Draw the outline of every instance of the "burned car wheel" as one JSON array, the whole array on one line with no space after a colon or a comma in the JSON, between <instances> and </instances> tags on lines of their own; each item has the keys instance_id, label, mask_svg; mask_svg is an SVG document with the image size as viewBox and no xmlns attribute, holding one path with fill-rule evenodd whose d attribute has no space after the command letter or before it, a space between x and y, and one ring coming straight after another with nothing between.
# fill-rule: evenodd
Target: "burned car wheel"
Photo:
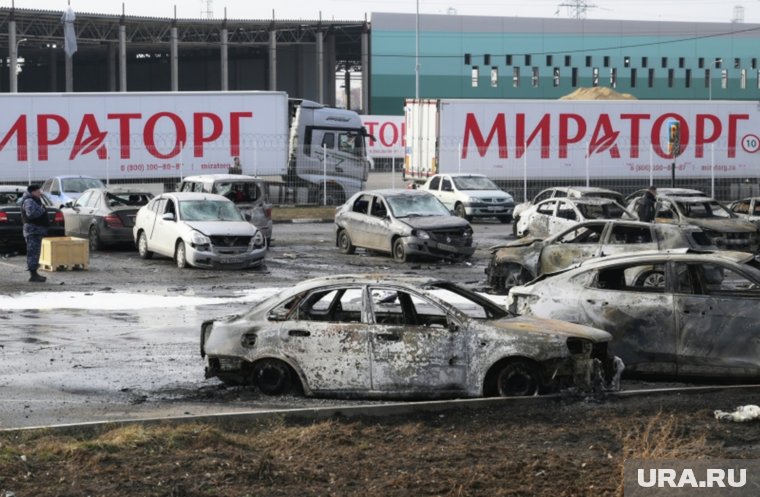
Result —
<instances>
[{"instance_id":1,"label":"burned car wheel","mask_svg":"<svg viewBox=\"0 0 760 497\"><path fill-rule=\"evenodd\" d=\"M140 232L138 240L138 253L142 259L148 259L152 258L153 254L152 252L148 250L148 245L147 238L144 232Z\"/></svg>"},{"instance_id":2,"label":"burned car wheel","mask_svg":"<svg viewBox=\"0 0 760 497\"><path fill-rule=\"evenodd\" d=\"M400 237L394 241L392 251L393 259L398 262L406 262L408 259L403 241Z\"/></svg>"},{"instance_id":3,"label":"burned car wheel","mask_svg":"<svg viewBox=\"0 0 760 497\"><path fill-rule=\"evenodd\" d=\"M252 375L254 385L263 393L267 395L281 395L290 389L291 381L290 369L286 364L279 360L268 359L257 362L254 366Z\"/></svg>"},{"instance_id":4,"label":"burned car wheel","mask_svg":"<svg viewBox=\"0 0 760 497\"><path fill-rule=\"evenodd\" d=\"M179 269L183 269L189 267L187 262L186 251L186 247L184 241L178 241L175 251L175 259L176 265Z\"/></svg>"},{"instance_id":5,"label":"burned car wheel","mask_svg":"<svg viewBox=\"0 0 760 497\"><path fill-rule=\"evenodd\" d=\"M637 286L655 288L663 288L665 284L665 277L663 272L659 271L648 271L643 274L637 278L636 285Z\"/></svg>"},{"instance_id":6,"label":"burned car wheel","mask_svg":"<svg viewBox=\"0 0 760 497\"><path fill-rule=\"evenodd\" d=\"M352 243L349 235L346 230L341 230L338 236L338 243L340 251L344 254L353 254L355 251L355 247Z\"/></svg>"},{"instance_id":7,"label":"burned car wheel","mask_svg":"<svg viewBox=\"0 0 760 497\"><path fill-rule=\"evenodd\" d=\"M507 265L504 271L503 283L504 289L507 289L516 286L522 285L528 282L532 279L531 275L528 270L519 264L512 263Z\"/></svg>"},{"instance_id":8,"label":"burned car wheel","mask_svg":"<svg viewBox=\"0 0 760 497\"><path fill-rule=\"evenodd\" d=\"M515 360L507 363L500 370L496 378L496 393L500 396L506 397L521 396L529 396L538 395L541 383L539 374L534 365L526 360Z\"/></svg>"}]
</instances>

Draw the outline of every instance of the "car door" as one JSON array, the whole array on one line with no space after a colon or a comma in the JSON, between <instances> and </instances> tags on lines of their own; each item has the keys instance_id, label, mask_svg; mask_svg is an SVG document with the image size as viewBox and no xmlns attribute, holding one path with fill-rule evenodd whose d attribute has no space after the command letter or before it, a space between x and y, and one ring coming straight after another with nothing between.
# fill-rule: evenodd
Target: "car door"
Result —
<instances>
[{"instance_id":1,"label":"car door","mask_svg":"<svg viewBox=\"0 0 760 497\"><path fill-rule=\"evenodd\" d=\"M540 274L551 272L566 268L574 264L599 255L602 247L601 242L606 223L602 222L586 223L581 226L575 226L562 233L551 243L544 246L540 255L539 262Z\"/></svg>"},{"instance_id":2,"label":"car door","mask_svg":"<svg viewBox=\"0 0 760 497\"><path fill-rule=\"evenodd\" d=\"M659 249L657 240L651 225L646 226L632 225L617 223L611 223L609 230L605 234L600 255L605 256L618 254L628 252L648 250L655 250Z\"/></svg>"},{"instance_id":3,"label":"car door","mask_svg":"<svg viewBox=\"0 0 760 497\"><path fill-rule=\"evenodd\" d=\"M405 395L460 392L465 390L468 358L465 341L466 331L448 327L452 318L436 303L420 295L386 286L376 285L369 288L371 306L370 345L373 390L393 394Z\"/></svg>"},{"instance_id":4,"label":"car door","mask_svg":"<svg viewBox=\"0 0 760 497\"><path fill-rule=\"evenodd\" d=\"M352 242L356 246L366 248L375 248L372 244L372 232L371 227L372 219L370 219L370 209L373 199L373 194L362 194L354 201L350 211L343 214L344 219L343 223L346 230L347 230Z\"/></svg>"},{"instance_id":5,"label":"car door","mask_svg":"<svg viewBox=\"0 0 760 497\"><path fill-rule=\"evenodd\" d=\"M283 323L280 333L283 354L294 359L303 372L310 388L317 392L365 392L371 389L367 315L364 311L364 289L360 284L316 289L303 299L292 319Z\"/></svg>"},{"instance_id":6,"label":"car door","mask_svg":"<svg viewBox=\"0 0 760 497\"><path fill-rule=\"evenodd\" d=\"M440 193L439 188L440 190L441 176L437 175L431 178L427 186L426 190L436 197L440 199Z\"/></svg>"},{"instance_id":7,"label":"car door","mask_svg":"<svg viewBox=\"0 0 760 497\"><path fill-rule=\"evenodd\" d=\"M151 244L151 250L167 256L174 256L174 243L177 238L178 227L178 222L177 215L178 211L173 198L166 198L160 207L161 209L156 216L150 240ZM170 220L164 219L164 216L170 213L174 214L174 219Z\"/></svg>"},{"instance_id":8,"label":"car door","mask_svg":"<svg viewBox=\"0 0 760 497\"><path fill-rule=\"evenodd\" d=\"M550 224L551 220L554 215L558 200L547 200L538 204L533 212L525 216L525 226L523 233L527 232L529 236L541 238L549 236ZM522 224L522 220L519 222Z\"/></svg>"},{"instance_id":9,"label":"car door","mask_svg":"<svg viewBox=\"0 0 760 497\"><path fill-rule=\"evenodd\" d=\"M81 227L82 221L82 214L85 207L84 203L88 200L92 192L87 192L78 199L69 208L65 208L64 225L65 223L65 232L67 236L84 237Z\"/></svg>"},{"instance_id":10,"label":"car door","mask_svg":"<svg viewBox=\"0 0 760 497\"><path fill-rule=\"evenodd\" d=\"M367 233L368 245L375 249L390 252L392 235L391 227L391 222L387 205L382 196L373 195L369 215L367 221Z\"/></svg>"},{"instance_id":11,"label":"car door","mask_svg":"<svg viewBox=\"0 0 760 497\"><path fill-rule=\"evenodd\" d=\"M558 200L557 208L555 214L551 217L549 227L549 234L552 235L577 225L580 219L579 213L577 212L573 203L566 200Z\"/></svg>"},{"instance_id":12,"label":"car door","mask_svg":"<svg viewBox=\"0 0 760 497\"><path fill-rule=\"evenodd\" d=\"M79 214L79 226L80 232L84 238L85 237L89 236L89 229L97 215L97 211L102 205L102 194L100 191L90 190L89 194L82 204Z\"/></svg>"},{"instance_id":13,"label":"car door","mask_svg":"<svg viewBox=\"0 0 760 497\"><path fill-rule=\"evenodd\" d=\"M757 282L738 272L717 262L700 263L677 263L674 267L676 285L675 304L678 332L678 375L747 377L760 375L760 289Z\"/></svg>"},{"instance_id":14,"label":"car door","mask_svg":"<svg viewBox=\"0 0 760 497\"><path fill-rule=\"evenodd\" d=\"M441 176L441 185L438 197L441 202L450 210L454 210L457 198L457 193L454 189L453 179L449 176Z\"/></svg>"},{"instance_id":15,"label":"car door","mask_svg":"<svg viewBox=\"0 0 760 497\"><path fill-rule=\"evenodd\" d=\"M649 286L647 276L664 272L664 265L660 263L642 263L641 262L601 267L589 283L580 289L579 309L580 308L579 322L608 331L614 336L610 346L610 353L622 358L628 371L645 373L676 374L676 344L677 336L675 326L673 294L667 290L667 285Z\"/></svg>"}]
</instances>

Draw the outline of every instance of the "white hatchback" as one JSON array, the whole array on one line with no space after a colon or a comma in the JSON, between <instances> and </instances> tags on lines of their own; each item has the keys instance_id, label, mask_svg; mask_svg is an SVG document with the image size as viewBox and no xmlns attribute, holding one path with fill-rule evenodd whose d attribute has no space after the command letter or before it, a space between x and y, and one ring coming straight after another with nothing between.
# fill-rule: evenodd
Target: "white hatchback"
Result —
<instances>
[{"instance_id":1,"label":"white hatchback","mask_svg":"<svg viewBox=\"0 0 760 497\"><path fill-rule=\"evenodd\" d=\"M215 194L178 192L161 194L138 211L132 233L141 258L148 259L155 253L173 258L180 269L189 266L209 268L223 267L228 268L240 268L256 266L263 262L266 251L266 243L263 234L247 221L231 200Z\"/></svg>"}]
</instances>

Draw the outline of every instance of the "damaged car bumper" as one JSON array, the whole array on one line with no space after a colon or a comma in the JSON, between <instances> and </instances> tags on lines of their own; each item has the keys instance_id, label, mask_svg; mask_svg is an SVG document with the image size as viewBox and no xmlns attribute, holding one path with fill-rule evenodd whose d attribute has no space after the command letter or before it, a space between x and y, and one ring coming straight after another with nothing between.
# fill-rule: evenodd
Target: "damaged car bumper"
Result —
<instances>
[{"instance_id":1,"label":"damaged car bumper","mask_svg":"<svg viewBox=\"0 0 760 497\"><path fill-rule=\"evenodd\" d=\"M250 251L241 252L229 250L224 252L220 251L213 247L203 246L188 246L186 256L188 261L192 266L204 268L241 268L254 267L263 263L266 253L266 246L257 247Z\"/></svg>"},{"instance_id":2,"label":"damaged car bumper","mask_svg":"<svg viewBox=\"0 0 760 497\"><path fill-rule=\"evenodd\" d=\"M454 258L469 257L475 252L475 248L472 244L468 245L457 245L437 241L431 238L424 238L417 236L410 236L402 238L405 248L407 254L447 258Z\"/></svg>"}]
</instances>

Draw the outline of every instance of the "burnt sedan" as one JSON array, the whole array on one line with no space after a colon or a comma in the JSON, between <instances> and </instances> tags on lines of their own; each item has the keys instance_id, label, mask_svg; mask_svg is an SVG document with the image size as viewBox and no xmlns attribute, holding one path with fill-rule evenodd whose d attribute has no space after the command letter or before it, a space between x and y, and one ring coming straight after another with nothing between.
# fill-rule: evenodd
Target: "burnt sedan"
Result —
<instances>
[{"instance_id":1,"label":"burnt sedan","mask_svg":"<svg viewBox=\"0 0 760 497\"><path fill-rule=\"evenodd\" d=\"M622 357L628 373L653 374L664 376L750 378L760 379L760 264L754 255L742 252L721 251L709 254L693 253L676 251L622 255L587 261L576 267L553 275L540 277L529 285L514 287L510 292L510 309L522 315L561 319L584 324L609 331L613 336L609 352Z\"/></svg>"},{"instance_id":2,"label":"burnt sedan","mask_svg":"<svg viewBox=\"0 0 760 497\"><path fill-rule=\"evenodd\" d=\"M368 274L336 276L308 280L268 298L244 314L204 322L201 328L201 354L205 359L207 377L217 377L226 383L255 385L265 394L275 395L294 390L309 396L322 395L380 397L521 396L551 391L563 386L586 386L607 361L606 346L611 335L603 331L566 322L515 316L488 299L449 282L423 278L395 278L391 275Z\"/></svg>"},{"instance_id":3,"label":"burnt sedan","mask_svg":"<svg viewBox=\"0 0 760 497\"><path fill-rule=\"evenodd\" d=\"M473 232L469 222L452 214L441 202L430 193L416 190L378 190L360 192L351 197L347 202L338 208L335 216L336 244L342 253L351 254L358 247L390 253L396 261L405 262L410 256L425 256L450 259L469 257L474 253Z\"/></svg>"},{"instance_id":4,"label":"burnt sedan","mask_svg":"<svg viewBox=\"0 0 760 497\"><path fill-rule=\"evenodd\" d=\"M18 251L25 252L26 244L23 234L23 223L21 213L21 204L23 195L27 190L27 186L0 185L0 251ZM41 200L48 213L49 224L47 237L64 236L64 217L60 210L54 207L51 201L43 194Z\"/></svg>"},{"instance_id":5,"label":"burnt sedan","mask_svg":"<svg viewBox=\"0 0 760 497\"><path fill-rule=\"evenodd\" d=\"M636 220L635 216L615 201L608 198L590 197L548 199L524 210L516 224L516 236L521 237L527 236L544 237L556 234L581 222L596 219L625 219Z\"/></svg>"},{"instance_id":6,"label":"burnt sedan","mask_svg":"<svg viewBox=\"0 0 760 497\"><path fill-rule=\"evenodd\" d=\"M732 202L729 206L729 210L741 218L748 220L760 228L760 197L750 197Z\"/></svg>"},{"instance_id":7,"label":"burnt sedan","mask_svg":"<svg viewBox=\"0 0 760 497\"><path fill-rule=\"evenodd\" d=\"M62 209L65 220L65 229L66 235L88 239L90 251L97 251L107 245L133 242L132 230L138 210L153 198L153 194L145 191L120 189L94 188L85 191L71 206Z\"/></svg>"},{"instance_id":8,"label":"burnt sedan","mask_svg":"<svg viewBox=\"0 0 760 497\"><path fill-rule=\"evenodd\" d=\"M528 237L492 248L492 258L486 270L489 284L494 290L504 291L515 285L522 285L542 274L558 271L587 259L612 255L628 252L689 248L700 250L717 250L705 233L698 227L689 225L654 224L635 221L613 220L600 220L581 223L547 239Z\"/></svg>"}]
</instances>

